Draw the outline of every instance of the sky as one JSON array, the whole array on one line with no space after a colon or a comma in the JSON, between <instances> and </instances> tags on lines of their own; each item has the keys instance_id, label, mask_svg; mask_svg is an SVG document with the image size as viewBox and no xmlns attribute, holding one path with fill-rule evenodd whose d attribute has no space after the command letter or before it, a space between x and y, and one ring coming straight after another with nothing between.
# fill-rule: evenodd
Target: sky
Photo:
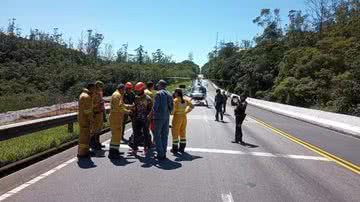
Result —
<instances>
[{"instance_id":1,"label":"sky","mask_svg":"<svg viewBox=\"0 0 360 202\"><path fill-rule=\"evenodd\" d=\"M188 59L189 51L194 54L194 62L201 66L207 62L207 54L212 50L216 43L216 37L218 32L218 40L231 41L252 40L257 33L261 33L262 29L251 22L260 12L261 8L280 9L283 24L287 24L287 15L289 10L304 10L304 0L86 0L31 0L0 0L0 27L7 28L9 18L16 18L16 23L22 29L23 35L28 35L31 28L53 33L53 28L58 28L66 41L71 37L73 42L77 44L82 32L86 35L86 30L92 29L105 35L103 44L107 43L112 45L115 53L123 44L128 43L130 54L141 44L150 54L159 48L178 62Z\"/></svg>"}]
</instances>

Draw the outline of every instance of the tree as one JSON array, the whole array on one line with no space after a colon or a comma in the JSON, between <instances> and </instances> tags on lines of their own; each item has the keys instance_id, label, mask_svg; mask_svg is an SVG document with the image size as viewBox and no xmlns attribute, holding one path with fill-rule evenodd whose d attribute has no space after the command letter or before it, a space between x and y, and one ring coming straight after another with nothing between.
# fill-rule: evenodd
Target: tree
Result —
<instances>
[{"instance_id":1,"label":"tree","mask_svg":"<svg viewBox=\"0 0 360 202\"><path fill-rule=\"evenodd\" d=\"M193 52L189 52L188 56L188 60L191 61L195 60L194 59Z\"/></svg>"},{"instance_id":2,"label":"tree","mask_svg":"<svg viewBox=\"0 0 360 202\"><path fill-rule=\"evenodd\" d=\"M161 49L157 49L156 51L152 53L153 64L154 63L162 63L165 56L165 55L162 51Z\"/></svg>"},{"instance_id":3,"label":"tree","mask_svg":"<svg viewBox=\"0 0 360 202\"><path fill-rule=\"evenodd\" d=\"M16 27L15 23L16 19L17 18L11 18L13 19L9 19L9 21L7 30L8 34L13 35L15 35Z\"/></svg>"},{"instance_id":4,"label":"tree","mask_svg":"<svg viewBox=\"0 0 360 202\"><path fill-rule=\"evenodd\" d=\"M116 62L119 63L124 63L128 62L128 55L127 51L128 47L128 44L123 44L122 47L123 48L121 48L117 51L117 55Z\"/></svg>"},{"instance_id":5,"label":"tree","mask_svg":"<svg viewBox=\"0 0 360 202\"><path fill-rule=\"evenodd\" d=\"M141 44L136 50L135 48L136 56L136 62L139 64L144 64L145 50L142 48L144 48Z\"/></svg>"},{"instance_id":6,"label":"tree","mask_svg":"<svg viewBox=\"0 0 360 202\"><path fill-rule=\"evenodd\" d=\"M108 61L113 61L114 57L113 48L112 50L112 45L107 43L105 44L104 59Z\"/></svg>"},{"instance_id":7,"label":"tree","mask_svg":"<svg viewBox=\"0 0 360 202\"><path fill-rule=\"evenodd\" d=\"M79 51L85 53L87 49L86 50L86 45L84 41L84 34L82 30L81 35L79 39L78 44L78 46L77 47Z\"/></svg>"},{"instance_id":8,"label":"tree","mask_svg":"<svg viewBox=\"0 0 360 202\"><path fill-rule=\"evenodd\" d=\"M282 36L282 32L280 14L280 10L278 9L274 9L272 13L270 9L262 9L259 16L254 19L253 22L254 23L264 28L264 30L263 34L256 38L256 42L259 43L263 41L270 40L274 41L275 40L279 40Z\"/></svg>"},{"instance_id":9,"label":"tree","mask_svg":"<svg viewBox=\"0 0 360 202\"><path fill-rule=\"evenodd\" d=\"M86 50L87 50L87 54L91 56L96 60L99 52L99 48L104 38L103 34L102 34L95 32L95 34L92 34L93 30L89 29L88 32L88 41L86 45L87 45Z\"/></svg>"},{"instance_id":10,"label":"tree","mask_svg":"<svg viewBox=\"0 0 360 202\"><path fill-rule=\"evenodd\" d=\"M335 0L305 0L305 2L307 6L307 11L309 15L312 18L315 29L319 32L319 35L321 38L324 27L325 26L330 23L332 14L331 11L331 6L333 5L334 1Z\"/></svg>"},{"instance_id":11,"label":"tree","mask_svg":"<svg viewBox=\"0 0 360 202\"><path fill-rule=\"evenodd\" d=\"M253 42L249 40L242 40L240 46L241 49L246 49L244 50L251 48L253 46Z\"/></svg>"}]
</instances>

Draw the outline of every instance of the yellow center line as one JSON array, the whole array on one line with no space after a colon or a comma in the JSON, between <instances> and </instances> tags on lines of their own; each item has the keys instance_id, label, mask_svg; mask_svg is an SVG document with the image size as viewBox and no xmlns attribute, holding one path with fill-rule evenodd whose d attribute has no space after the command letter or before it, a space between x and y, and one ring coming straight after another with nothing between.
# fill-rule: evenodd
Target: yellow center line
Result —
<instances>
[{"instance_id":1,"label":"yellow center line","mask_svg":"<svg viewBox=\"0 0 360 202\"><path fill-rule=\"evenodd\" d=\"M331 161L333 161L339 165L346 168L347 169L352 171L357 174L360 174L360 167L352 163L334 155L327 152L313 145L299 139L279 129L272 126L257 118L250 116L251 118L255 120L261 125L272 130L274 132L294 142L299 144L312 151L330 160Z\"/></svg>"}]
</instances>

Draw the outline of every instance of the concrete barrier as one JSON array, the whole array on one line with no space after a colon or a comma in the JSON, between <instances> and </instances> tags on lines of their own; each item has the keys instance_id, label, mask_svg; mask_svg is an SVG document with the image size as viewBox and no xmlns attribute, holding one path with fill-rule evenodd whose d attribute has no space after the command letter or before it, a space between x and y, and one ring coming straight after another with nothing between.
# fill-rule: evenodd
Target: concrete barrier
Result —
<instances>
[{"instance_id":1,"label":"concrete barrier","mask_svg":"<svg viewBox=\"0 0 360 202\"><path fill-rule=\"evenodd\" d=\"M252 98L248 98L247 101L249 105L269 111L292 118L306 122L326 128L336 131L354 136L360 138L360 117L353 116L335 113L327 112L324 111L305 108L293 106L272 102ZM219 87L211 82L215 88Z\"/></svg>"}]
</instances>

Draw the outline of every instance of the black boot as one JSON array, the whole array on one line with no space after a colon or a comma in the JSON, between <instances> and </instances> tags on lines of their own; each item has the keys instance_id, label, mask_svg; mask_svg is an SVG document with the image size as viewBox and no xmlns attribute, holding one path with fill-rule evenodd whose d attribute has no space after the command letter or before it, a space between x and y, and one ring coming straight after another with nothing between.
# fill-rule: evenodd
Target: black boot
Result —
<instances>
[{"instance_id":1,"label":"black boot","mask_svg":"<svg viewBox=\"0 0 360 202\"><path fill-rule=\"evenodd\" d=\"M111 159L119 159L120 157L120 152L116 149L110 149L109 152L108 158Z\"/></svg>"},{"instance_id":2,"label":"black boot","mask_svg":"<svg viewBox=\"0 0 360 202\"><path fill-rule=\"evenodd\" d=\"M186 145L186 143L180 143L179 151L180 153L184 153L185 151L184 152Z\"/></svg>"},{"instance_id":3,"label":"black boot","mask_svg":"<svg viewBox=\"0 0 360 202\"><path fill-rule=\"evenodd\" d=\"M173 144L172 147L172 149L170 151L174 154L178 153L178 145L177 144Z\"/></svg>"},{"instance_id":4,"label":"black boot","mask_svg":"<svg viewBox=\"0 0 360 202\"><path fill-rule=\"evenodd\" d=\"M90 148L94 150L98 150L97 147L96 141L96 137L95 136L97 135L92 135L94 136L91 136L89 144Z\"/></svg>"}]
</instances>

